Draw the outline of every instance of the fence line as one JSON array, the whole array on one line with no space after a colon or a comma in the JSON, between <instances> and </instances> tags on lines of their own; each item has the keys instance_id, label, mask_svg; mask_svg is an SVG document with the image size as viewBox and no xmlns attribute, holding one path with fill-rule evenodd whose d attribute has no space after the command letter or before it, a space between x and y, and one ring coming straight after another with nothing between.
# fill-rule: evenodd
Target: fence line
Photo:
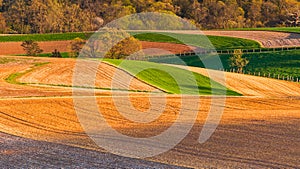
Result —
<instances>
[{"instance_id":1,"label":"fence line","mask_svg":"<svg viewBox=\"0 0 300 169\"><path fill-rule=\"evenodd\" d=\"M221 71L235 73L250 75L256 76L269 78L281 80L293 82L297 82L298 83L300 82L300 78L298 77L296 77L288 75L283 75L272 73L263 73L263 74L260 72L255 72L245 71L245 70L242 72L238 72L237 70L233 69L218 69Z\"/></svg>"},{"instance_id":2,"label":"fence line","mask_svg":"<svg viewBox=\"0 0 300 169\"><path fill-rule=\"evenodd\" d=\"M152 58L162 58L166 59L167 58L171 58L183 56L194 56L200 54L233 54L234 50L235 49L229 49L227 50L205 50L200 52L194 53L196 52L188 52L175 54L167 55L145 56L147 57L144 59L148 60ZM246 72L244 70L243 74L245 74L263 77L271 78L281 80L297 82L300 82L300 77L296 77L284 75L276 74L273 73L273 76L271 76L272 74L271 73L267 73L261 74L261 72L255 72L251 73L250 71ZM300 48L300 47L294 47L290 47L272 48L268 48L248 49L242 49L242 50L244 54L253 53L262 53L275 52L286 51L299 50ZM228 72L239 73L234 69L218 69L222 71Z\"/></svg>"},{"instance_id":3,"label":"fence line","mask_svg":"<svg viewBox=\"0 0 300 169\"><path fill-rule=\"evenodd\" d=\"M189 56L205 54L220 54L218 55L227 54L232 54L234 53L234 49L220 50L207 49L203 49L203 51L193 52L187 52L174 54L168 55L154 55L146 56L146 59L153 58L165 58L179 56ZM244 54L257 53L264 53L275 52L288 51L299 50L300 48L299 46L294 46L296 47L289 47L271 48L262 48L246 49L242 49L242 50Z\"/></svg>"}]
</instances>

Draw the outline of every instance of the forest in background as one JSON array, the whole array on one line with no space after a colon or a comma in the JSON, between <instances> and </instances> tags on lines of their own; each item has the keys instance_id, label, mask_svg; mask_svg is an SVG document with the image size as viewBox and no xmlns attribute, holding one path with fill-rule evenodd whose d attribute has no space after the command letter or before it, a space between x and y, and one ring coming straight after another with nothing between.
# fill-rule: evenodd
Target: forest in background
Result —
<instances>
[{"instance_id":1,"label":"forest in background","mask_svg":"<svg viewBox=\"0 0 300 169\"><path fill-rule=\"evenodd\" d=\"M96 30L102 25L120 17L131 14L143 12L161 12L178 16L186 19L194 23L201 29L223 29L238 28L261 27L288 26L296 26L299 24L300 4L299 0L109 0L18 0L0 0L0 33L52 33L69 32L92 31Z\"/></svg>"}]
</instances>

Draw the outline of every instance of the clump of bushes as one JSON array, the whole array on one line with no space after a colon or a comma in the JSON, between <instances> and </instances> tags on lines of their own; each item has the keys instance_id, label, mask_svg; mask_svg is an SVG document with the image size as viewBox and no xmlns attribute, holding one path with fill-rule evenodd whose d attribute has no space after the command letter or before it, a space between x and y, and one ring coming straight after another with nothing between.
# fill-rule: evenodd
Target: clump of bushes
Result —
<instances>
[{"instance_id":1,"label":"clump of bushes","mask_svg":"<svg viewBox=\"0 0 300 169\"><path fill-rule=\"evenodd\" d=\"M62 56L60 52L56 49L52 52L52 53L51 57L62 58Z\"/></svg>"},{"instance_id":2,"label":"clump of bushes","mask_svg":"<svg viewBox=\"0 0 300 169\"><path fill-rule=\"evenodd\" d=\"M32 40L26 40L24 41L23 41L21 45L28 56L36 56L36 55L41 53L44 51L39 47L38 43Z\"/></svg>"}]
</instances>

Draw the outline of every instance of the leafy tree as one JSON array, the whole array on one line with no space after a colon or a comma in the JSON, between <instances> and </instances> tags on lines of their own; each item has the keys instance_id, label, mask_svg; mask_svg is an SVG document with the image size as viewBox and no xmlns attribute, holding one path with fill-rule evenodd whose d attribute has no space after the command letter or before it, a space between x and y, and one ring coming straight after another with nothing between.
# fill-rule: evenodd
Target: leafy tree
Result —
<instances>
[{"instance_id":1,"label":"leafy tree","mask_svg":"<svg viewBox=\"0 0 300 169\"><path fill-rule=\"evenodd\" d=\"M243 68L249 63L249 59L248 61L247 59L242 57L243 53L241 49L238 49L234 50L234 52L233 57L232 55L229 59L229 65L233 68L237 68L238 73L242 73L243 72Z\"/></svg>"},{"instance_id":2,"label":"leafy tree","mask_svg":"<svg viewBox=\"0 0 300 169\"><path fill-rule=\"evenodd\" d=\"M18 32L19 33L30 33L30 28L28 24L28 11L29 13L28 6L28 2L24 0L15 0L8 9L6 17L7 21L12 28L14 30Z\"/></svg>"},{"instance_id":3,"label":"leafy tree","mask_svg":"<svg viewBox=\"0 0 300 169\"><path fill-rule=\"evenodd\" d=\"M28 24L30 25L31 31L33 33L45 33L47 29L47 22L48 12L48 8L42 1L38 0L32 0L29 5L28 10L29 16L27 17L31 19L28 20Z\"/></svg>"},{"instance_id":4,"label":"leafy tree","mask_svg":"<svg viewBox=\"0 0 300 169\"><path fill-rule=\"evenodd\" d=\"M6 22L4 17L3 16L1 12L0 15L0 33L5 33L7 28L6 26Z\"/></svg>"},{"instance_id":5,"label":"leafy tree","mask_svg":"<svg viewBox=\"0 0 300 169\"><path fill-rule=\"evenodd\" d=\"M75 39L71 41L71 50L70 57L71 57L75 58L79 56L79 54L85 43L85 40L84 40L80 38L75 38Z\"/></svg>"},{"instance_id":6,"label":"leafy tree","mask_svg":"<svg viewBox=\"0 0 300 169\"><path fill-rule=\"evenodd\" d=\"M42 48L41 50L40 48L37 42L36 42L32 40L27 40L23 42L22 43L21 45L28 56L36 56L38 54L43 52Z\"/></svg>"},{"instance_id":7,"label":"leafy tree","mask_svg":"<svg viewBox=\"0 0 300 169\"><path fill-rule=\"evenodd\" d=\"M82 52L86 57L97 57L101 58L122 59L142 59L143 53L141 52L142 46L140 42L125 31L119 30L115 28L103 28L101 32L101 33L93 35L86 44L83 49Z\"/></svg>"}]
</instances>

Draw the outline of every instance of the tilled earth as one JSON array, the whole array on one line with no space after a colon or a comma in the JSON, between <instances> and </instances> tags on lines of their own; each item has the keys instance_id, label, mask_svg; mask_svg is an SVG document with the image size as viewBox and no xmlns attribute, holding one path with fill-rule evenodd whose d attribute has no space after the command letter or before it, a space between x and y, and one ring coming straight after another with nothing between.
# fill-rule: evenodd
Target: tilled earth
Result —
<instances>
[{"instance_id":1,"label":"tilled earth","mask_svg":"<svg viewBox=\"0 0 300 169\"><path fill-rule=\"evenodd\" d=\"M177 168L179 169L184 167L173 166L165 164L154 162L142 160L123 157L107 153L79 148L69 146L65 145L41 141L37 141L14 136L0 132L0 144L1 142L0 151L0 168L109 168L113 169L120 168L130 168L134 169L147 168Z\"/></svg>"},{"instance_id":2,"label":"tilled earth","mask_svg":"<svg viewBox=\"0 0 300 169\"><path fill-rule=\"evenodd\" d=\"M144 93L140 92L133 92L115 93L111 91L99 92L95 102L109 125L126 136L146 138L158 135L172 126L178 117L180 108L184 107L183 113L198 112L195 123L188 115L182 125L192 124L192 128L188 135L177 145L165 153L143 160L139 160L112 155L102 148L98 147L87 135L79 122L75 107L81 110L89 111L89 105L84 101L88 98L84 95L73 97L70 87L55 87L50 84L42 86L7 83L6 79L10 74L26 70L36 63L44 62L59 63L60 59L36 58L24 58L20 60L13 57L4 56L16 60L0 65L1 72L0 89L0 133L0 140L1 159L0 163L2 168L41 168L45 167L56 168L110 168L174 168L163 164L199 168L299 168L300 150L300 112L299 85L294 83L246 75L226 73L228 78L225 82L227 86L244 94L244 97L235 97L187 96L187 102L182 103L182 96ZM217 117L212 108L222 108L221 121L211 138L204 143L199 143L198 139L201 131L210 114ZM130 114L134 108L142 112L147 112L150 108L154 113L159 111L164 106L162 113L157 119L149 123L140 124L127 119L119 113L119 109ZM50 76L56 73L64 77L67 83L72 76L63 76L69 72L52 67L53 71L46 71L48 64L37 68ZM55 82L55 77L48 81L33 70L26 76L26 80L33 79L47 83ZM195 68L191 70L204 74L205 70ZM260 86L252 85L256 80ZM129 98L131 105L125 104ZM161 146L153 144L153 148ZM80 102L73 102L78 98ZM183 132L178 129L177 134ZM148 160L157 162L159 163L148 162ZM66 63L70 60L64 59ZM126 93L130 96L122 95ZM219 81L218 76L215 80Z\"/></svg>"}]
</instances>

